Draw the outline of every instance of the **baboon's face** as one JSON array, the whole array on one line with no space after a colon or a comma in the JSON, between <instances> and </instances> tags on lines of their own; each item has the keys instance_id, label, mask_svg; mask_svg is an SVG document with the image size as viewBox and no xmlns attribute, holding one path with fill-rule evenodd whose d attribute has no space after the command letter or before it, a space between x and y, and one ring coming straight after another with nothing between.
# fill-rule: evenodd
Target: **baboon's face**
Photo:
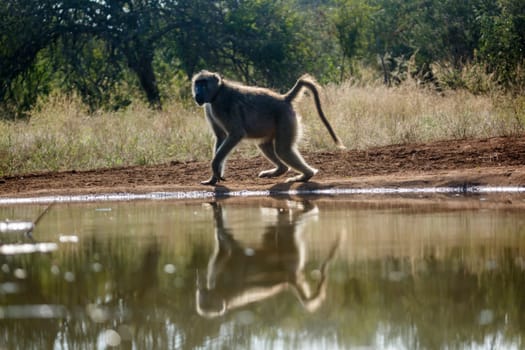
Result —
<instances>
[{"instance_id":1,"label":"baboon's face","mask_svg":"<svg viewBox=\"0 0 525 350\"><path fill-rule=\"evenodd\" d=\"M207 102L207 97L209 94L208 90L207 81L205 80L197 80L199 81L195 81L193 90L195 100L199 106L202 105Z\"/></svg>"},{"instance_id":2,"label":"baboon's face","mask_svg":"<svg viewBox=\"0 0 525 350\"><path fill-rule=\"evenodd\" d=\"M205 103L211 103L216 96L221 83L221 79L216 74L203 71L196 76L193 80L193 95L195 100L197 104L202 105Z\"/></svg>"}]
</instances>

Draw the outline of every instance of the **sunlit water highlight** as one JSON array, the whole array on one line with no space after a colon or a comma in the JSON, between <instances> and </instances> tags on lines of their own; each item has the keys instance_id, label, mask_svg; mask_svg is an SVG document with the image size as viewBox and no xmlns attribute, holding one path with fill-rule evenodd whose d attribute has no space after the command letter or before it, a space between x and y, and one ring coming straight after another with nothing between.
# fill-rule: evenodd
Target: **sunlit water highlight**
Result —
<instances>
[{"instance_id":1,"label":"sunlit water highlight","mask_svg":"<svg viewBox=\"0 0 525 350\"><path fill-rule=\"evenodd\" d=\"M235 348L278 349L433 349L450 348L473 349L519 349L525 346L525 306L522 299L525 288L525 210L511 204L491 207L491 190L471 192L411 192L419 196L368 196L362 201L356 196L335 196L329 200L285 200L256 195L247 199L206 197L204 201L157 200L164 196L126 202L107 200L103 202L11 205L0 206L0 222L37 222L30 235L23 230L0 232L0 348L102 349L116 347L139 349L212 349ZM525 195L515 190L504 203L525 203Z\"/></svg>"},{"instance_id":2,"label":"sunlit water highlight","mask_svg":"<svg viewBox=\"0 0 525 350\"><path fill-rule=\"evenodd\" d=\"M15 232L26 232L31 231L34 227L34 226L33 222L25 221L15 221L8 220L4 221L0 221L0 233Z\"/></svg>"},{"instance_id":3,"label":"sunlit water highlight","mask_svg":"<svg viewBox=\"0 0 525 350\"><path fill-rule=\"evenodd\" d=\"M284 196L297 195L303 196L314 195L365 195L420 194L469 194L484 193L488 194L501 193L525 193L525 186L460 186L456 187L405 187L350 188L291 190L247 190L222 192L202 191L185 191L163 192L137 193L118 193L75 195L42 196L36 197L15 197L11 198L7 197L0 198L0 205L23 204L44 204L55 203L88 202L126 201L137 200L203 200L228 197L246 197ZM3 229L0 222L0 230Z\"/></svg>"}]
</instances>

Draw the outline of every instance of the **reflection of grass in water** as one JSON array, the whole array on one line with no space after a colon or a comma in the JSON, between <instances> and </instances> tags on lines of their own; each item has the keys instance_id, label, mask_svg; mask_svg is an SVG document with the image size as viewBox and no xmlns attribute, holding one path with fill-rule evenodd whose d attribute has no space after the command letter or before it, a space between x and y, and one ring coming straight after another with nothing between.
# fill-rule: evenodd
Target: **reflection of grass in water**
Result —
<instances>
[{"instance_id":1,"label":"reflection of grass in water","mask_svg":"<svg viewBox=\"0 0 525 350\"><path fill-rule=\"evenodd\" d=\"M315 233L332 231L343 226L346 230L346 239L340 248L339 257L330 271L330 296L332 316L346 326L338 332L342 343L370 344L379 335L388 345L398 342L407 348L468 348L475 344L491 343L497 333L496 348L505 348L512 343L516 349L523 338L523 312L522 291L525 286L525 241L520 228L525 222L519 212L502 214L502 211L474 210L451 211L442 208L424 212L401 209L346 211L340 209L341 216L331 212L329 222L322 220L310 230L314 246L322 245L322 238Z\"/></svg>"},{"instance_id":2,"label":"reflection of grass in water","mask_svg":"<svg viewBox=\"0 0 525 350\"><path fill-rule=\"evenodd\" d=\"M351 211L347 214L329 222L313 223L311 229L315 246L323 246L323 240L315 235L315 231L334 232L344 226L344 247L339 254L349 261L368 261L393 259L397 261L385 271L386 276L395 281L397 278L428 271L432 261L450 265L450 269L465 271L475 274L482 274L500 268L500 261L506 261L509 254L516 257L513 263L517 269L525 270L525 236L516 231L516 227L525 225L525 221L519 213L511 213L504 219L497 210L449 210L442 203L441 207L429 207L423 211L415 205L407 209L376 211L368 216L366 211ZM474 198L469 205L476 205L475 201L480 199Z\"/></svg>"},{"instance_id":3,"label":"reflection of grass in water","mask_svg":"<svg viewBox=\"0 0 525 350\"><path fill-rule=\"evenodd\" d=\"M54 96L33 111L30 121L0 122L0 175L15 174L46 170L77 169L86 169L136 164L150 164L175 160L206 160L210 158L212 141L202 110L191 103L167 102L163 111L153 111L138 102L124 110L116 112L98 112L90 116L78 100L61 96ZM430 91L414 87L409 83L396 88L387 88L381 85L360 86L345 83L340 85L326 86L324 93L324 107L328 118L348 148L363 149L372 146L455 138L492 136L518 133L523 131L523 116L519 115L525 102L523 97L512 98L504 95L473 95L464 91L446 91L443 96ZM300 147L307 150L335 149L331 139L318 117L310 97L306 97L299 104L304 123L303 140ZM255 153L254 147L242 147L240 152L250 155Z\"/></svg>"}]
</instances>

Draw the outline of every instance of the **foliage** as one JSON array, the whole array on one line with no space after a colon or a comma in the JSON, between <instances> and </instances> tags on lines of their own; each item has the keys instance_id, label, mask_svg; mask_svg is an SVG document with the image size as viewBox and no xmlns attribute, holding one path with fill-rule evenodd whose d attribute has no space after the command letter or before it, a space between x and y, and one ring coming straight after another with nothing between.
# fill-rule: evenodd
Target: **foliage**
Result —
<instances>
[{"instance_id":1,"label":"foliage","mask_svg":"<svg viewBox=\"0 0 525 350\"><path fill-rule=\"evenodd\" d=\"M525 2L518 0L501 0L492 5L489 1L483 6L479 12L479 17L481 37L480 38L480 59L487 63L488 69L496 74L498 79L502 84L519 86L522 93L525 86L524 74L515 74L522 70L525 63Z\"/></svg>"},{"instance_id":2,"label":"foliage","mask_svg":"<svg viewBox=\"0 0 525 350\"><path fill-rule=\"evenodd\" d=\"M377 9L359 0L338 0L334 8L334 12L331 16L335 30L335 35L340 45L342 53L341 72L341 81L345 75L345 59L350 59L350 74L355 74L355 69L353 64L353 59L362 57L366 52L367 46L370 41L371 25L371 19L374 13Z\"/></svg>"},{"instance_id":3,"label":"foliage","mask_svg":"<svg viewBox=\"0 0 525 350\"><path fill-rule=\"evenodd\" d=\"M191 1L181 1L178 6L177 29L169 38L173 38L175 52L180 61L180 65L189 78L197 71L204 67L232 75L250 83L261 81L270 85L277 86L290 83L302 70L302 52L300 31L301 21L291 8L278 2L257 0L239 1L230 0L217 2L210 6L209 2Z\"/></svg>"},{"instance_id":4,"label":"foliage","mask_svg":"<svg viewBox=\"0 0 525 350\"><path fill-rule=\"evenodd\" d=\"M49 15L49 9L51 5L50 1L11 0L0 3L0 100L1 104L0 111L4 110L8 113L27 110L34 104L39 93L46 93L45 75L48 68L44 56L41 60L37 60L38 54L57 38L58 33L54 28L55 18Z\"/></svg>"},{"instance_id":5,"label":"foliage","mask_svg":"<svg viewBox=\"0 0 525 350\"><path fill-rule=\"evenodd\" d=\"M342 81L349 77L359 78L362 73L361 67L373 68L386 85L397 84L410 77L415 77L420 81L452 87L468 87L469 83L460 81L466 66L484 70L483 75L495 79L496 85L520 95L525 87L524 59L525 41L525 4L519 0L470 0L457 2L452 0L279 0L223 0L215 1L193 0L5 0L0 5L0 113L5 117L26 115L39 99L56 90L69 94L77 94L93 113L98 109L119 109L133 102L140 94L153 108L161 108L164 100L187 89L189 78L201 68L217 70L235 79L287 90L300 73L309 72L323 82ZM436 83L436 66L446 66L455 78Z\"/></svg>"}]
</instances>

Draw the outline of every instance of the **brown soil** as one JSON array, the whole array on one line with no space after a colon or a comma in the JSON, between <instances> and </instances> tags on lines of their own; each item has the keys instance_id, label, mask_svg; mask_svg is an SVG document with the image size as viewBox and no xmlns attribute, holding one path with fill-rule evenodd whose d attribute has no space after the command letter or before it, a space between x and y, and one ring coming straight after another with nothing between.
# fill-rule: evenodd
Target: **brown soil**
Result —
<instances>
[{"instance_id":1,"label":"brown soil","mask_svg":"<svg viewBox=\"0 0 525 350\"><path fill-rule=\"evenodd\" d=\"M141 193L163 191L179 191L214 190L220 192L232 190L267 190L337 188L403 187L463 186L468 185L525 186L525 136L433 142L426 144L411 144L374 148L364 151L351 150L310 153L304 155L308 163L320 171L309 183L284 184L285 176L272 179L259 179L257 173L271 166L261 157L242 159L236 156L229 159L224 181L215 187L200 185L200 181L207 179L210 175L209 162L175 162L150 166L136 166L99 170L54 172L6 177L0 180L0 197L17 197L127 192L132 193Z\"/></svg>"}]
</instances>

